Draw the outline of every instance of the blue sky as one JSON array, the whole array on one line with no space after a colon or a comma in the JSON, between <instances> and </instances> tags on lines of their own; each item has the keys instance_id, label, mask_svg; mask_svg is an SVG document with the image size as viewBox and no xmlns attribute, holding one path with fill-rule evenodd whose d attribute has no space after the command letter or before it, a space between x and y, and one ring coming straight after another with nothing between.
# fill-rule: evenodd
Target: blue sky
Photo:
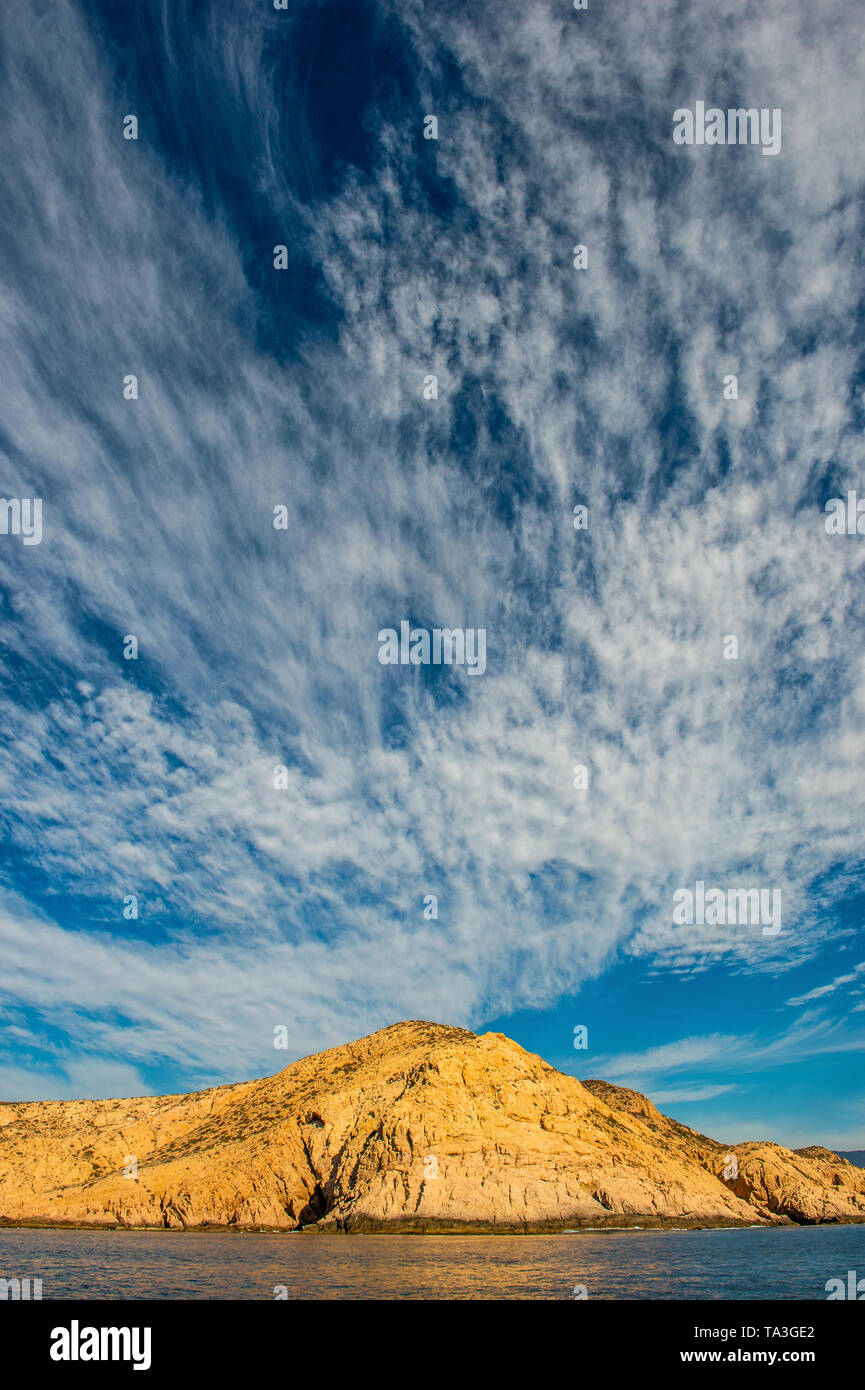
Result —
<instances>
[{"instance_id":1,"label":"blue sky","mask_svg":"<svg viewBox=\"0 0 865 1390\"><path fill-rule=\"evenodd\" d=\"M675 1117L718 1136L865 1148L865 951L862 946L865 710L861 536L827 536L823 506L853 487L863 492L862 20L853 1L630 5L368 2L68 4L50 10L14 5L0 16L0 446L3 496L43 499L42 543L0 534L0 1095L23 1099L183 1090L258 1074L409 1016L506 1033L565 1069L642 1088ZM696 103L782 109L782 150L674 145L673 111ZM407 619L415 626L486 629L487 671L380 665L377 632ZM673 894L696 883L779 889L783 928L674 925ZM589 507L588 529L573 529L575 505ZM572 1048L576 1025L589 1028L588 1050ZM126 115L138 117L139 139L122 138Z\"/></svg>"}]
</instances>

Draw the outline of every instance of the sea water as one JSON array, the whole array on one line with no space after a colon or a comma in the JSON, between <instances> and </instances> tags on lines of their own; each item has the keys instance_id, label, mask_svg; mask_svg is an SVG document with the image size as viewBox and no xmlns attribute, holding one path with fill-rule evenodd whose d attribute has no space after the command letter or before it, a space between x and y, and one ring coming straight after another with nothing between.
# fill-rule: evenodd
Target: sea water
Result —
<instances>
[{"instance_id":1,"label":"sea water","mask_svg":"<svg viewBox=\"0 0 865 1390\"><path fill-rule=\"evenodd\" d=\"M582 1232L555 1235L435 1236L209 1233L0 1229L0 1279L41 1280L41 1299L572 1299L576 1297L610 1300L822 1300L854 1271L865 1277L865 1225L668 1231Z\"/></svg>"}]
</instances>

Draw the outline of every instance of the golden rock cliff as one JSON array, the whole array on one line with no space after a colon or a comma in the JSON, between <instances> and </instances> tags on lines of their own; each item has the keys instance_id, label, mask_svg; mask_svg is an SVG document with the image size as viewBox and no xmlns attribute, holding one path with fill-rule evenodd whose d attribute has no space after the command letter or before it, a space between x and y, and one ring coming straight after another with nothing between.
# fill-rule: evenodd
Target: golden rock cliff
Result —
<instances>
[{"instance_id":1,"label":"golden rock cliff","mask_svg":"<svg viewBox=\"0 0 865 1390\"><path fill-rule=\"evenodd\" d=\"M644 1095L598 1081L578 1082L502 1036L408 1021L295 1063L275 1076L187 1095L120 1100L0 1104L0 1221L104 1226L197 1227L340 1230L552 1230L584 1226L741 1224L865 1220L865 1172L821 1148L794 1152L768 1142L727 1147L661 1115Z\"/></svg>"}]
</instances>

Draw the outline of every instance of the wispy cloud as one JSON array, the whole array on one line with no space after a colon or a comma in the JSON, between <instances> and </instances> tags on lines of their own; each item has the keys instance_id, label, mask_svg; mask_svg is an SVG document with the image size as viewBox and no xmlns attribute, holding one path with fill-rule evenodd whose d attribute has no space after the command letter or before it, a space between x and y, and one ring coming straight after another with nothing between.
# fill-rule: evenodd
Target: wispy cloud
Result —
<instances>
[{"instance_id":1,"label":"wispy cloud","mask_svg":"<svg viewBox=\"0 0 865 1390\"><path fill-rule=\"evenodd\" d=\"M508 1009L547 1005L626 952L689 973L721 958L743 971L783 970L812 957L840 930L833 908L862 863L865 680L860 603L864 551L823 531L825 489L861 485L859 346L850 313L861 274L858 232L865 154L848 136L865 118L853 6L787 3L769 17L745 5L687 21L672 2L589 18L544 7L392 7L411 78L399 102L377 88L363 125L364 156L341 146L325 170L289 55L307 19L274 13L259 21L219 4L191 36L167 11L152 23L157 94L132 82L95 14L60 0L46 26L10 6L0 21L7 56L0 110L0 224L11 272L0 300L4 489L45 499L41 546L0 546L4 833L18 860L2 920L4 996L68 1037L135 1064L162 1058L217 1076L273 1067L272 1026L287 1023L294 1051L309 1051L408 1015L472 1024ZM785 110L783 156L748 160L749 150L677 150L670 138L672 109L703 93L724 102L733 89ZM698 878L781 887L785 922L777 939L742 929L688 933L672 925L672 891ZM488 629L488 669L482 679L378 665L376 632L401 620ZM721 1038L670 1045L695 1062L724 1054ZM121 116L139 107L140 140L122 140ZM274 244L291 244L292 272L273 270ZM574 794L572 767L590 768L588 797ZM439 113L439 141L421 139L425 112ZM721 380L737 371L741 399L723 402ZM725 633L739 634L739 661L722 660ZM589 504L589 531L571 527L575 503ZM139 400L122 400L124 374L139 376ZM139 661L123 661L123 635L139 637ZM589 270L573 270L574 243L589 246ZM428 372L439 376L438 400L421 396ZM438 896L439 919L422 917L427 893ZM273 529L273 506L287 507L288 529ZM139 918L122 918L127 895L139 897ZM273 788L274 765L288 767L287 789Z\"/></svg>"},{"instance_id":2,"label":"wispy cloud","mask_svg":"<svg viewBox=\"0 0 865 1390\"><path fill-rule=\"evenodd\" d=\"M743 1074L833 1053L865 1051L865 1037L845 1033L843 1021L827 1017L815 1009L804 1013L788 1028L770 1039L760 1038L752 1034L693 1036L637 1052L602 1056L594 1061L608 1079L622 1081L631 1086L652 1088L655 1078L672 1076L685 1070L689 1075L721 1072L738 1077Z\"/></svg>"},{"instance_id":3,"label":"wispy cloud","mask_svg":"<svg viewBox=\"0 0 865 1390\"><path fill-rule=\"evenodd\" d=\"M662 1089L654 1091L652 1099L656 1105L704 1102L714 1099L737 1088L734 1084L727 1085L713 1085Z\"/></svg>"},{"instance_id":4,"label":"wispy cloud","mask_svg":"<svg viewBox=\"0 0 865 1390\"><path fill-rule=\"evenodd\" d=\"M790 1006L800 1006L826 996L835 992L845 985L855 983L865 971L865 962L858 964L851 972L835 977L832 981L824 985L818 986L800 996L791 998L785 1002Z\"/></svg>"}]
</instances>

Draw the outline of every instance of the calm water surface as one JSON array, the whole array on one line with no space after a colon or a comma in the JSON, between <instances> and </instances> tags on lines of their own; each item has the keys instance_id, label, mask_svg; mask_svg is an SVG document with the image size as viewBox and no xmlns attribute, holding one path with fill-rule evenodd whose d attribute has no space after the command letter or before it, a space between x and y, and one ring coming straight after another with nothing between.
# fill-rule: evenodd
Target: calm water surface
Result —
<instances>
[{"instance_id":1,"label":"calm water surface","mask_svg":"<svg viewBox=\"0 0 865 1390\"><path fill-rule=\"evenodd\" d=\"M276 1285L285 1285L290 1299L573 1299L575 1285L585 1285L590 1299L686 1300L826 1299L825 1281L853 1270L865 1278L865 1226L838 1227L503 1236L378 1236L266 1235L18 1230L0 1230L0 1276L43 1279L43 1299L273 1299Z\"/></svg>"}]
</instances>

